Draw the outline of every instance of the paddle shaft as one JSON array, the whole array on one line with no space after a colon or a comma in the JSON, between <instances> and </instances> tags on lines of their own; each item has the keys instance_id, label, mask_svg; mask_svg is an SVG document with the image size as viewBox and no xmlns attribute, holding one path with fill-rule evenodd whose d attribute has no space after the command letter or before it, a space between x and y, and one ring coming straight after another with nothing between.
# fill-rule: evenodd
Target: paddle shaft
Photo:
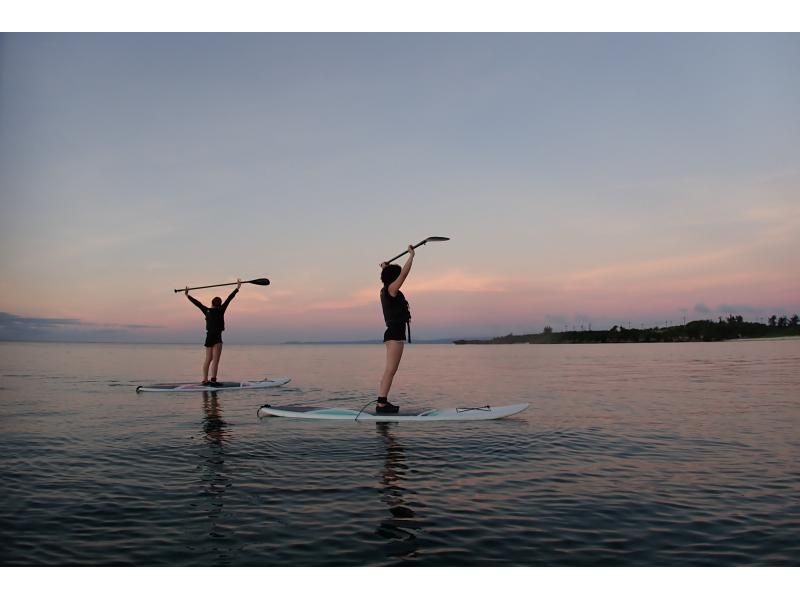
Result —
<instances>
[{"instance_id":1,"label":"paddle shaft","mask_svg":"<svg viewBox=\"0 0 800 598\"><path fill-rule=\"evenodd\" d=\"M430 237L412 246L415 249L425 244L429 241L442 241L449 240L449 238L443 237ZM384 262L388 264L408 253L408 250L406 250L394 257Z\"/></svg>"},{"instance_id":2,"label":"paddle shaft","mask_svg":"<svg viewBox=\"0 0 800 598\"><path fill-rule=\"evenodd\" d=\"M194 287L191 287L187 290L195 290L202 289L225 286L229 286L238 284L238 282L233 282L231 283L226 283ZM269 283L268 279L255 279L247 281L242 281L241 280L242 284L248 283L252 283L264 286L268 285ZM186 291L187 289L174 289L175 293Z\"/></svg>"}]
</instances>

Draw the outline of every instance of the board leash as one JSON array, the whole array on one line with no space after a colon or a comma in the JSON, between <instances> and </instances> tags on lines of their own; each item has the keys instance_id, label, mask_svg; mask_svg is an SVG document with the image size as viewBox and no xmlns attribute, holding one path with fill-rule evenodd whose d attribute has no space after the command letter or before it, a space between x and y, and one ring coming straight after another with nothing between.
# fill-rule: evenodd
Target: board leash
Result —
<instances>
[{"instance_id":1,"label":"board leash","mask_svg":"<svg viewBox=\"0 0 800 598\"><path fill-rule=\"evenodd\" d=\"M377 399L373 400L371 400L371 401L364 405L355 417L354 421L358 421L359 417L366 408L373 403L377 403Z\"/></svg>"}]
</instances>

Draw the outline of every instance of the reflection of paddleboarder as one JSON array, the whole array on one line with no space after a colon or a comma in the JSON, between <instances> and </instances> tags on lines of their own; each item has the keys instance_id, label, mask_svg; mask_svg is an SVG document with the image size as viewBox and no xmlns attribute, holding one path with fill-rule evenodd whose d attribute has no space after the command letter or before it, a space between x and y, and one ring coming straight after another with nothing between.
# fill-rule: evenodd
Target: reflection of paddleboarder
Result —
<instances>
[{"instance_id":1,"label":"reflection of paddleboarder","mask_svg":"<svg viewBox=\"0 0 800 598\"><path fill-rule=\"evenodd\" d=\"M221 448L223 442L228 434L227 429L227 424L222 418L222 410L219 404L217 392L213 391L209 392L203 391L203 408L205 416L203 422L203 429L206 439L210 445L218 446Z\"/></svg>"},{"instance_id":2,"label":"reflection of paddleboarder","mask_svg":"<svg viewBox=\"0 0 800 598\"><path fill-rule=\"evenodd\" d=\"M220 565L231 565L236 552L230 547L231 529L225 524L224 501L226 492L232 485L232 479L225 462L225 444L228 440L230 429L228 425L223 419L223 411L215 391L203 391L203 416L204 448L200 453L200 485L198 496L202 497L206 505L199 513L202 517L202 525L207 528L204 535L206 541L197 546L202 552L202 562L207 562L211 557L215 560L209 564Z\"/></svg>"},{"instance_id":3,"label":"reflection of paddleboarder","mask_svg":"<svg viewBox=\"0 0 800 598\"><path fill-rule=\"evenodd\" d=\"M416 514L406 503L404 496L406 492L405 485L405 476L409 468L405 463L404 450L391 431L391 426L396 425L379 421L376 425L376 431L384 440L386 452L384 467L381 473L381 486L380 490L381 498L388 508L390 516L379 523L376 533L382 537L393 541L385 547L388 555L402 558L413 556L417 550L416 533L419 529L419 522L415 519Z\"/></svg>"},{"instance_id":4,"label":"reflection of paddleboarder","mask_svg":"<svg viewBox=\"0 0 800 598\"><path fill-rule=\"evenodd\" d=\"M223 303L220 297L215 297L210 308L189 295L188 285L184 291L188 299L202 311L206 318L207 337L204 345L206 349L205 358L203 366L203 384L214 386L218 385L216 380L223 344L221 335L225 328L224 319L224 314L228 306L241 287L241 279L237 279L237 286ZM211 377L209 381L209 366L211 366Z\"/></svg>"}]
</instances>

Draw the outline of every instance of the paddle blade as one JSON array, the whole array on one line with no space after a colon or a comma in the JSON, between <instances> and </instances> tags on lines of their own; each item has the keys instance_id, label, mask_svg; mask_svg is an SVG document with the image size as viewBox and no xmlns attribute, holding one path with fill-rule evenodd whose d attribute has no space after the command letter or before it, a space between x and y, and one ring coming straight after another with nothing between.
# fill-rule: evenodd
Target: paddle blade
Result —
<instances>
[{"instance_id":1,"label":"paddle blade","mask_svg":"<svg viewBox=\"0 0 800 598\"><path fill-rule=\"evenodd\" d=\"M263 286L268 286L270 283L269 279L265 278L259 278L261 279L256 279L248 281L249 283L258 285Z\"/></svg>"}]
</instances>

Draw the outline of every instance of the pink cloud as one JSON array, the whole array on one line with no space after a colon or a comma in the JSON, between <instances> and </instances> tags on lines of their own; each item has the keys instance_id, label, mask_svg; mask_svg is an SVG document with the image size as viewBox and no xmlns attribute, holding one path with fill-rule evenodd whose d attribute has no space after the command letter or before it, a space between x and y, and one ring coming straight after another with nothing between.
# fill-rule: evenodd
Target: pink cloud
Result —
<instances>
[{"instance_id":1,"label":"pink cloud","mask_svg":"<svg viewBox=\"0 0 800 598\"><path fill-rule=\"evenodd\" d=\"M567 318L576 313L634 318L647 313L677 313L679 306L691 306L701 301L710 304L797 305L800 294L800 283L795 283L783 264L760 263L758 251L764 240L713 251L654 259L639 259L551 274L505 275L460 269L416 276L413 272L404 289L411 303L414 324L421 330L450 327L458 330L488 323L516 328L516 324L543 320L549 314L560 314ZM360 330L370 334L383 328L378 284L360 287L339 295L318 286L309 289L304 281L256 292L242 291L230 308L227 318L230 329L275 329L315 331ZM25 315L48 317L69 317L120 324L162 325L172 330L195 330L202 327L202 314L181 296L159 290L133 297L129 291L110 298L99 289L89 289L88 301L51 311L41 308ZM214 292L196 295L208 304Z\"/></svg>"}]
</instances>

